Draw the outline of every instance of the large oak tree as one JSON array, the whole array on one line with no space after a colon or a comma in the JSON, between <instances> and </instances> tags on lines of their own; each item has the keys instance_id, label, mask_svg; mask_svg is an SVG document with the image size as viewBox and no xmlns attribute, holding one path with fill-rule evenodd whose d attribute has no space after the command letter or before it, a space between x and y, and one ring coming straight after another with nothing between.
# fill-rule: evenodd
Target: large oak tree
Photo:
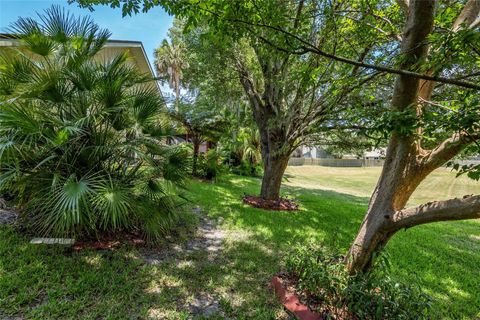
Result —
<instances>
[{"instance_id":1,"label":"large oak tree","mask_svg":"<svg viewBox=\"0 0 480 320\"><path fill-rule=\"evenodd\" d=\"M201 2L194 5L188 1L171 2L167 1L160 3L172 12L187 19L187 27L207 29L201 38L222 54L220 60L226 60L234 69L248 99L253 118L259 130L261 151L264 170L260 195L263 199L274 200L279 199L282 178L291 154L309 138L322 123L326 123L330 115L337 111L342 102L364 82L371 80L377 73L359 73L344 64L330 61L310 52L298 53L279 49L266 39L273 38L285 46L290 42L287 36L277 37L278 31L265 28L259 28L254 25L266 21L270 21L302 36L317 38L327 47L333 50L348 47L348 43L343 44L330 40L330 31L335 28L335 22L329 18L323 21L311 18L312 10L321 10L330 15L331 11L328 7L319 7L312 1L233 1L223 0ZM123 12L128 13L139 11L142 4L136 1L126 1ZM117 5L111 1L78 1L83 4L100 3ZM151 6L146 5L142 8L147 11ZM238 28L238 22L245 28ZM240 21L250 21L246 25ZM220 68L224 65L219 61Z\"/></svg>"},{"instance_id":2,"label":"large oak tree","mask_svg":"<svg viewBox=\"0 0 480 320\"><path fill-rule=\"evenodd\" d=\"M293 30L273 19L246 19L241 16L231 17L226 14L223 18L253 31L255 37L282 53L296 54L302 57L308 52L327 59L352 66L352 75L361 75L369 69L385 74L382 78L388 85L391 75L397 75L390 94L383 88L370 89L376 100L391 99L388 107L378 109L377 129L381 129L388 138L387 154L380 178L370 200L368 209L359 231L350 249L346 260L349 271L353 274L368 270L376 253L382 250L393 235L400 230L432 222L480 218L480 195L467 195L461 198L430 202L413 208L405 208L410 197L424 179L435 170L445 165L468 148L474 148L478 154L477 141L480 137L479 73L480 1L471 0L454 3L432 0L399 0L396 6L388 1L340 2L332 6L323 1L300 1L299 4L315 3L316 15L311 15L316 37L307 38L298 31ZM327 26L334 26L332 37L344 40L350 47L343 47L335 40L330 47L322 34ZM365 101L351 109L355 120L372 113L361 109L375 106ZM473 178L479 176L477 165L469 172ZM344 120L348 127L355 127L348 115ZM385 84L376 82L379 87ZM265 28L271 32L264 33Z\"/></svg>"}]
</instances>

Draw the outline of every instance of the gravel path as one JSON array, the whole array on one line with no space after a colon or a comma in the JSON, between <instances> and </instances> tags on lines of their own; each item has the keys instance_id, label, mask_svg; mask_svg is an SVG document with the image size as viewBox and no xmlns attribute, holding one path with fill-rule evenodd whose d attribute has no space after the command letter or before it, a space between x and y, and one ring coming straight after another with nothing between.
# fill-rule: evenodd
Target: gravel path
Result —
<instances>
[{"instance_id":1,"label":"gravel path","mask_svg":"<svg viewBox=\"0 0 480 320\"><path fill-rule=\"evenodd\" d=\"M209 260L214 260L216 256L220 253L223 248L223 242L225 238L225 232L217 228L214 222L205 215L199 207L197 207L192 210L199 218L199 224L196 237L192 239L187 243L186 248L186 252L189 253L199 250L208 252Z\"/></svg>"}]
</instances>

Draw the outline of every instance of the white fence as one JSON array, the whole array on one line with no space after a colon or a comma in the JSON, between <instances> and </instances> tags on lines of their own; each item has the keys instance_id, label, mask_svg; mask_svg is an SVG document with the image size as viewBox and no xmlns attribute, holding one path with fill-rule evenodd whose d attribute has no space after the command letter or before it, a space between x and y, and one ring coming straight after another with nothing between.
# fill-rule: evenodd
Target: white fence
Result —
<instances>
[{"instance_id":1,"label":"white fence","mask_svg":"<svg viewBox=\"0 0 480 320\"><path fill-rule=\"evenodd\" d=\"M324 166L331 167L368 167L383 166L384 160L357 159L335 159L313 158L293 158L293 157L289 159L288 165L291 166L314 165Z\"/></svg>"}]
</instances>

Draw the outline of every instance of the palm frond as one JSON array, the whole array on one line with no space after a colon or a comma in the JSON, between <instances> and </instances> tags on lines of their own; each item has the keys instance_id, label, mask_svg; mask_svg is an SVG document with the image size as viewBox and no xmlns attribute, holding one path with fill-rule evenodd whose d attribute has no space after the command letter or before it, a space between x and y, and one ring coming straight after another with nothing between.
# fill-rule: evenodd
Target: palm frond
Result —
<instances>
[{"instance_id":1,"label":"palm frond","mask_svg":"<svg viewBox=\"0 0 480 320\"><path fill-rule=\"evenodd\" d=\"M166 145L166 136L170 133L165 114L165 106L159 94L147 84L151 77L141 73L131 64L127 53L122 53L108 60L100 60L96 55L104 46L110 34L96 25L90 18L76 18L60 7L53 6L35 20L21 18L11 26L11 31L18 34L23 46L21 50L12 50L0 58L0 190L6 189L17 196L17 201L24 209L23 215L29 226L38 234L67 236L96 234L101 231L142 230L148 238L158 240L177 220L178 203L174 184L180 184L189 173L186 150Z\"/></svg>"},{"instance_id":2,"label":"palm frond","mask_svg":"<svg viewBox=\"0 0 480 320\"><path fill-rule=\"evenodd\" d=\"M111 177L100 184L95 188L96 194L92 199L92 203L96 212L98 212L99 226L105 230L119 230L131 226L131 213L135 208L136 204L130 188L114 182Z\"/></svg>"}]
</instances>

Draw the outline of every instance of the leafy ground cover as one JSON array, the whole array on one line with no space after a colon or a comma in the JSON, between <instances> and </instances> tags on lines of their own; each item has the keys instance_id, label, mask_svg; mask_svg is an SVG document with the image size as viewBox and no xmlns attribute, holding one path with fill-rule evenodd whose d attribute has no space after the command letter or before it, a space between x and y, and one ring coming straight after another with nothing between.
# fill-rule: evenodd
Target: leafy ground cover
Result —
<instances>
[{"instance_id":1,"label":"leafy ground cover","mask_svg":"<svg viewBox=\"0 0 480 320\"><path fill-rule=\"evenodd\" d=\"M380 168L330 168L328 167L288 167L284 195L298 200L301 209L295 212L273 211L252 208L242 202L243 195L258 193L260 179L229 175L222 177L215 183L192 181L187 196L192 202L201 206L208 215L226 234L223 250L215 261L209 260L208 252L196 251L181 259L175 257L167 258L155 265L145 263L140 249L128 247L115 251L85 251L74 253L55 248L33 247L28 244L29 239L15 233L8 227L0 227L0 315L14 315L32 319L78 318L91 319L104 318L111 319L136 318L179 319L188 317L189 309L185 306L201 294L218 296L222 314L234 319L279 319L287 317L267 289L270 276L282 268L282 256L294 245L308 241L317 241L346 250L352 240L365 212L369 193L373 188ZM394 236L387 250L393 274L401 281L415 282L436 299L434 306L434 318L455 319L471 319L480 316L480 291L478 286L480 257L480 229L477 221L465 221L432 224L411 229ZM480 185L463 178L454 179L454 175L446 170L436 171L414 195L412 202L480 192ZM213 315L213 319L222 317Z\"/></svg>"}]
</instances>

